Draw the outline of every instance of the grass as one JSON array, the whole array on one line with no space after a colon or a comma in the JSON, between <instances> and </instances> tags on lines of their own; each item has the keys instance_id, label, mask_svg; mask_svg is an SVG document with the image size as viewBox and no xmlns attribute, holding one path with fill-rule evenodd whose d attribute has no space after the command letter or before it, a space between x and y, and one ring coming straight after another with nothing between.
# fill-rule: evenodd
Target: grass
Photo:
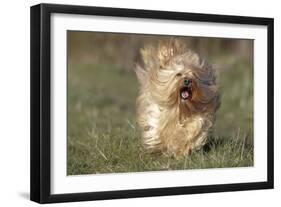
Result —
<instances>
[{"instance_id":1,"label":"grass","mask_svg":"<svg viewBox=\"0 0 281 207\"><path fill-rule=\"evenodd\" d=\"M253 166L253 84L252 72L246 62L241 61L219 72L222 95L222 105L218 112L214 129L206 146L201 150L186 158L178 159L162 155L153 155L145 153L140 143L140 133L135 122L135 101L137 94L137 81L134 73L117 68L112 65L106 65L71 63L68 69L68 148L67 175L104 173L130 172L192 169Z\"/></svg>"}]
</instances>

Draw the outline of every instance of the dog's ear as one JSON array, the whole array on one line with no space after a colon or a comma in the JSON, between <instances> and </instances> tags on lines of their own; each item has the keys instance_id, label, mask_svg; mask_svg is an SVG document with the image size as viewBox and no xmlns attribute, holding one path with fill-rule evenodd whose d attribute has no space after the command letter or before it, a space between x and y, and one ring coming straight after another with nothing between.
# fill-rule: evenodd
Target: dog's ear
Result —
<instances>
[{"instance_id":1,"label":"dog's ear","mask_svg":"<svg viewBox=\"0 0 281 207\"><path fill-rule=\"evenodd\" d=\"M140 52L142 59L142 65L140 61L139 64L141 68L142 66L148 71L153 68L157 67L158 63L157 56L157 49L152 45L146 45L145 47L140 50Z\"/></svg>"},{"instance_id":2,"label":"dog's ear","mask_svg":"<svg viewBox=\"0 0 281 207\"><path fill-rule=\"evenodd\" d=\"M136 74L138 80L141 85L144 85L146 81L147 77L147 71L140 66L141 65L136 64L134 68L134 70Z\"/></svg>"}]
</instances>

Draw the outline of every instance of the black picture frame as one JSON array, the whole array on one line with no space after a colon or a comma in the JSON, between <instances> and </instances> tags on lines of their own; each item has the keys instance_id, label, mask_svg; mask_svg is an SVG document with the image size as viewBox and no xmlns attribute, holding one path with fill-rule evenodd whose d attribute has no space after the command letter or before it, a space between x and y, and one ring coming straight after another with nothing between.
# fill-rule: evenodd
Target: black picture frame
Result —
<instances>
[{"instance_id":1,"label":"black picture frame","mask_svg":"<svg viewBox=\"0 0 281 207\"><path fill-rule=\"evenodd\" d=\"M274 89L273 53L274 33L274 20L269 18L220 15L187 13L162 11L142 10L114 8L47 4L40 4L31 7L31 34L30 38L31 46L31 146L30 158L31 160L30 179L30 200L40 203L48 203L110 199L157 196L203 193L234 191L265 189L272 189L274 185L274 149L273 145L274 109L273 101ZM267 120L267 181L263 182L255 182L232 184L226 184L195 186L142 189L114 191L77 193L71 194L51 194L50 172L51 168L50 152L51 146L50 140L51 118L50 110L51 104L51 97L50 82L51 78L50 61L51 55L50 34L51 30L50 15L54 13L61 13L91 15L119 17L127 17L186 21L220 23L245 24L250 25L262 25L267 26L267 74L268 80L267 90L268 94L267 101L267 111L268 115Z\"/></svg>"}]
</instances>

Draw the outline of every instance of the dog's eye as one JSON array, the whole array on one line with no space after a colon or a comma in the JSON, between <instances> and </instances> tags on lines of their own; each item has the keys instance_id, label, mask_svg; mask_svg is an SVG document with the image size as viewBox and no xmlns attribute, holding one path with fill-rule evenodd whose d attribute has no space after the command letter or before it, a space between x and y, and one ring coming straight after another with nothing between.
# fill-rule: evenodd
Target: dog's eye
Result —
<instances>
[{"instance_id":1,"label":"dog's eye","mask_svg":"<svg viewBox=\"0 0 281 207\"><path fill-rule=\"evenodd\" d=\"M181 77L183 75L181 73L177 73L176 75L177 77Z\"/></svg>"}]
</instances>

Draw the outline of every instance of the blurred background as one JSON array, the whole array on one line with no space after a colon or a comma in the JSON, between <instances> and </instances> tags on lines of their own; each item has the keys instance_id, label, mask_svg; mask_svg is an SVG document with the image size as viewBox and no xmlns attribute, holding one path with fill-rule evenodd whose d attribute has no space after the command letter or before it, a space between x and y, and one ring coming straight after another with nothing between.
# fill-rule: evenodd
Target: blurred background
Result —
<instances>
[{"instance_id":1,"label":"blurred background","mask_svg":"<svg viewBox=\"0 0 281 207\"><path fill-rule=\"evenodd\" d=\"M154 170L163 170L249 166L253 166L253 40L199 37L178 37L191 49L198 53L215 67L218 72L218 80L221 92L222 104L218 111L215 125L209 143L205 149L187 158L176 160L168 157L149 155L140 147L140 134L137 127L135 117L135 102L138 92L137 81L133 69L135 62L140 60L140 48L147 44L157 45L159 40L171 39L171 36L124 34L119 34L96 32L90 32L68 31L68 125L68 175L119 172L130 172Z\"/></svg>"}]
</instances>

